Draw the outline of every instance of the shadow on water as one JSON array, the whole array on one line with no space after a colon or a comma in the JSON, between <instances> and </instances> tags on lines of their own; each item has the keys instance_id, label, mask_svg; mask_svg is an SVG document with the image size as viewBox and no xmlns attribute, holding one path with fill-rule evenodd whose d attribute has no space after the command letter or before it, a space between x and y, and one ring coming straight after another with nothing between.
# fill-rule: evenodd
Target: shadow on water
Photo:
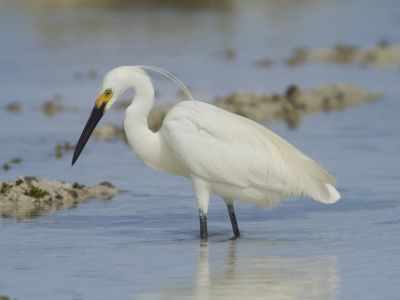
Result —
<instances>
[{"instance_id":1,"label":"shadow on water","mask_svg":"<svg viewBox=\"0 0 400 300\"><path fill-rule=\"evenodd\" d=\"M335 256L321 257L300 257L273 255L262 255L257 257L241 255L240 246L240 241L232 240L223 244L222 255L214 250L215 244L201 241L199 249L196 274L192 283L186 283L174 282L170 287L154 293L141 295L140 299L262 299L268 298L273 299L335 299L338 293L339 281L339 275L337 271L337 261Z\"/></svg>"}]
</instances>

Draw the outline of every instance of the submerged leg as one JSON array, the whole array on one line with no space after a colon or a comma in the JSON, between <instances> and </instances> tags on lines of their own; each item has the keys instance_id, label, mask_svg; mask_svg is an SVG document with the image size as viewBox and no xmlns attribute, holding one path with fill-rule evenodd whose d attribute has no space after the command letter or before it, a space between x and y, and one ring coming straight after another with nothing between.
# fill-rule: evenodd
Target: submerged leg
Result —
<instances>
[{"instance_id":1,"label":"submerged leg","mask_svg":"<svg viewBox=\"0 0 400 300\"><path fill-rule=\"evenodd\" d=\"M199 210L200 232L200 237L203 239L207 239L208 235L207 226L207 216L210 193L209 188L209 184L200 178L192 176L192 180L193 188L195 193L196 199L198 203Z\"/></svg>"},{"instance_id":2,"label":"submerged leg","mask_svg":"<svg viewBox=\"0 0 400 300\"><path fill-rule=\"evenodd\" d=\"M224 199L225 203L226 203L230 219L231 222L234 235L234 238L236 238L240 236L240 232L239 229L235 212L233 204L233 201L229 199Z\"/></svg>"},{"instance_id":3,"label":"submerged leg","mask_svg":"<svg viewBox=\"0 0 400 300\"><path fill-rule=\"evenodd\" d=\"M200 231L200 235L201 239L207 239L208 235L207 224L207 214L205 213L200 209L199 210Z\"/></svg>"}]
</instances>

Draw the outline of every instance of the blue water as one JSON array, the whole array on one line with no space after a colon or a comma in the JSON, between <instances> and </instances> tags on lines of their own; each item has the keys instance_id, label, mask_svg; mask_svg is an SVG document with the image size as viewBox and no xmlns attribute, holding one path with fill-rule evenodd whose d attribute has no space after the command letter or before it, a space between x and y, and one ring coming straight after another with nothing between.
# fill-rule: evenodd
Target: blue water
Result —
<instances>
[{"instance_id":1,"label":"blue water","mask_svg":"<svg viewBox=\"0 0 400 300\"><path fill-rule=\"evenodd\" d=\"M400 7L397 1L327 1L316 1L267 1L235 2L227 9L182 10L168 7L147 9L143 8L105 9L90 7L47 8L7 3L0 5L0 37L2 42L0 60L1 104L20 100L24 109L19 115L0 110L0 163L19 155L24 161L7 172L0 171L0 179L14 179L21 175L33 175L88 184L108 180L124 191L110 201L94 200L71 209L20 222L0 218L0 293L16 299L338 299L397 299L400 293L400 206L400 176L399 67L387 70L311 63L294 68L287 68L282 61L298 46L317 48L342 42L368 47L383 39L399 43ZM196 98L206 100L238 90L258 90L268 92L280 92L291 82L307 89L341 81L383 94L380 101L345 111L307 116L296 131L288 130L284 124L272 124L268 126L325 166L337 177L342 198L336 205L326 206L307 199L289 200L270 212L247 204L237 203L236 210L243 238L230 242L231 230L225 206L219 198L212 198L209 214L209 241L202 244L198 238L198 215L190 184L187 180L153 171L138 160L124 143L89 142L75 167L70 167L70 154L57 161L51 154L57 142L76 141L88 116L101 83L101 76L109 69L120 64L149 64L163 67L173 72L192 88ZM67 112L45 118L38 108L42 102L60 94L62 105L80 109L75 113ZM159 103L175 102L178 98L177 89L167 81L155 76L154 81L159 93ZM111 110L101 122L121 124L124 114ZM263 58L272 58L276 63L269 69L256 68L254 62ZM238 56L231 60L224 58L222 52L233 48ZM94 69L99 76L91 80L87 74Z\"/></svg>"}]
</instances>

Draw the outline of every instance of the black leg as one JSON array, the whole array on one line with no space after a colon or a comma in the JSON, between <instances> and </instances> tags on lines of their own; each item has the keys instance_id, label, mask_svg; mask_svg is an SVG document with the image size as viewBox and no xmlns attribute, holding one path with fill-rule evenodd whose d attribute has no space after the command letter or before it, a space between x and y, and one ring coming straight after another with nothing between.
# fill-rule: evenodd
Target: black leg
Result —
<instances>
[{"instance_id":1,"label":"black leg","mask_svg":"<svg viewBox=\"0 0 400 300\"><path fill-rule=\"evenodd\" d=\"M207 214L205 213L201 210L199 210L200 229L200 235L201 239L207 239L208 235L207 228Z\"/></svg>"},{"instance_id":2,"label":"black leg","mask_svg":"<svg viewBox=\"0 0 400 300\"><path fill-rule=\"evenodd\" d=\"M230 219L231 222L234 235L234 238L236 238L240 236L240 233L236 217L233 204L227 204L227 207Z\"/></svg>"}]
</instances>

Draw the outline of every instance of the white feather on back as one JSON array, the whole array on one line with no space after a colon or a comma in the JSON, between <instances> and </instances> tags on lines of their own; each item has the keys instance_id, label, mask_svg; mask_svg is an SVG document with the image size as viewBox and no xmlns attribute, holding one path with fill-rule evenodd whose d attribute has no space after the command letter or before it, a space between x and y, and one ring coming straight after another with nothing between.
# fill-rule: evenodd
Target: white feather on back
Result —
<instances>
[{"instance_id":1,"label":"white feather on back","mask_svg":"<svg viewBox=\"0 0 400 300\"><path fill-rule=\"evenodd\" d=\"M161 132L178 161L192 173L207 181L233 185L241 188L256 187L265 191L265 197L273 197L264 201L276 202L288 196L294 196L307 195L320 202L327 203L334 203L341 197L334 187L335 178L314 161L306 156L293 146L277 135L263 126L246 118L231 113L204 102L192 101L184 101L174 106L164 120Z\"/></svg>"}]
</instances>

